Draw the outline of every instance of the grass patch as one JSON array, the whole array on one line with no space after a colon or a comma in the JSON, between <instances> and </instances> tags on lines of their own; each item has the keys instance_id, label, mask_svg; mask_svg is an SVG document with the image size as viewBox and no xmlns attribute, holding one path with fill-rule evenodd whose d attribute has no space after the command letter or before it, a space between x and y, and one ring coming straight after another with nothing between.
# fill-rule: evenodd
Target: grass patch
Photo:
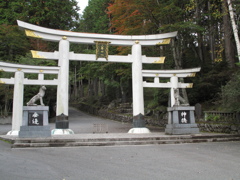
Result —
<instances>
[{"instance_id":1,"label":"grass patch","mask_svg":"<svg viewBox=\"0 0 240 180\"><path fill-rule=\"evenodd\" d=\"M8 140L1 138L0 139L0 140L4 142L9 144L13 144L14 143L10 140Z\"/></svg>"}]
</instances>

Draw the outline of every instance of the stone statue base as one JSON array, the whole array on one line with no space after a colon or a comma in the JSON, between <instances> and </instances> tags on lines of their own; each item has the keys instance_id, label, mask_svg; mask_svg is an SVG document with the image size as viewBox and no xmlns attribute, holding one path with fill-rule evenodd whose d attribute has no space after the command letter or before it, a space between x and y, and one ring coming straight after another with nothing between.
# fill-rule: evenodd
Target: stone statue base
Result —
<instances>
[{"instance_id":1,"label":"stone statue base","mask_svg":"<svg viewBox=\"0 0 240 180\"><path fill-rule=\"evenodd\" d=\"M199 132L199 128L198 128L196 123L195 122L195 118L194 113L195 107L191 106L174 106L168 108L168 123L165 129L165 134L175 135L192 134L198 134Z\"/></svg>"},{"instance_id":2,"label":"stone statue base","mask_svg":"<svg viewBox=\"0 0 240 180\"><path fill-rule=\"evenodd\" d=\"M37 138L50 137L51 135L51 130L49 125L48 124L48 115L49 107L47 106L24 106L23 109L23 122L21 128L20 126L19 137L22 138Z\"/></svg>"}]
</instances>

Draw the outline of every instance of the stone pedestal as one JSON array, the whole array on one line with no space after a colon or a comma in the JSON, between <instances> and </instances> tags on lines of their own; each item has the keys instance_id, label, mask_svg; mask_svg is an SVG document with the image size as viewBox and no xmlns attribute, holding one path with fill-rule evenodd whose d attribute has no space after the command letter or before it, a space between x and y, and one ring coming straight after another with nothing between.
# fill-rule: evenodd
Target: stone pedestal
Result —
<instances>
[{"instance_id":1,"label":"stone pedestal","mask_svg":"<svg viewBox=\"0 0 240 180\"><path fill-rule=\"evenodd\" d=\"M19 137L22 138L27 138L50 137L51 135L51 131L50 127L48 123L48 115L49 107L47 106L23 106L23 122L21 127L20 125Z\"/></svg>"},{"instance_id":2,"label":"stone pedestal","mask_svg":"<svg viewBox=\"0 0 240 180\"><path fill-rule=\"evenodd\" d=\"M174 135L189 134L198 134L199 132L199 128L198 128L196 123L195 122L195 118L194 113L195 107L189 106L172 106L174 107L170 107L166 110L168 110L168 123L165 129L165 133L168 134Z\"/></svg>"}]
</instances>

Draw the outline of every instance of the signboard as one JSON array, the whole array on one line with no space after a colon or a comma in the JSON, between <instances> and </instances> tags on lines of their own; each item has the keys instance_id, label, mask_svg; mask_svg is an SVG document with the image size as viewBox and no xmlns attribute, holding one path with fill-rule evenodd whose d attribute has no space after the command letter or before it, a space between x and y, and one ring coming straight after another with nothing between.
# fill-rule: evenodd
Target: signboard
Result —
<instances>
[{"instance_id":1,"label":"signboard","mask_svg":"<svg viewBox=\"0 0 240 180\"><path fill-rule=\"evenodd\" d=\"M179 120L179 124L189 124L190 122L190 111L178 111Z\"/></svg>"},{"instance_id":2,"label":"signboard","mask_svg":"<svg viewBox=\"0 0 240 180\"><path fill-rule=\"evenodd\" d=\"M28 115L28 126L43 126L43 113L40 111L31 111L33 112L29 112Z\"/></svg>"}]
</instances>

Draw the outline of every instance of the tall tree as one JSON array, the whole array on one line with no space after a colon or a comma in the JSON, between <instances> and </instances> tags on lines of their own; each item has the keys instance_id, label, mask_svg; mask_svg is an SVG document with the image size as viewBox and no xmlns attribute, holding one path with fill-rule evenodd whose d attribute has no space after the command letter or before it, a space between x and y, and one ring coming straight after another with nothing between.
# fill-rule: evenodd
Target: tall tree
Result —
<instances>
[{"instance_id":1,"label":"tall tree","mask_svg":"<svg viewBox=\"0 0 240 180\"><path fill-rule=\"evenodd\" d=\"M0 2L0 24L5 24L12 25L16 24L16 19L20 20L45 27L57 29L69 30L76 26L76 22L79 18L77 2L76 0L60 0L62 1L54 0L6 0Z\"/></svg>"},{"instance_id":2,"label":"tall tree","mask_svg":"<svg viewBox=\"0 0 240 180\"><path fill-rule=\"evenodd\" d=\"M32 59L28 53L31 48L39 50L51 51L50 46L46 42L42 42L39 40L28 39L24 34L24 32L19 30L16 24L18 19L34 24L50 28L70 30L76 26L77 20L79 17L78 12L79 8L76 0L64 0L60 1L56 0L5 0L0 2L0 60L3 61L17 62L25 64L28 63L28 64L49 65L49 62L33 59ZM1 99L4 99L5 103L1 100L1 104L5 104L1 108L3 109L6 115L6 111L10 110L11 105L12 87L4 85L0 85L1 93L0 92ZM27 96L32 89L25 86L25 96ZM48 92L54 91L54 87L50 87L52 88L48 88ZM52 97L53 101L55 97L49 96L49 102Z\"/></svg>"},{"instance_id":3,"label":"tall tree","mask_svg":"<svg viewBox=\"0 0 240 180\"><path fill-rule=\"evenodd\" d=\"M224 41L224 46L225 58L228 63L229 67L233 68L234 66L235 68L235 50L233 41L233 31L232 31L230 19L228 11L228 5L226 1L223 1L223 23Z\"/></svg>"},{"instance_id":4,"label":"tall tree","mask_svg":"<svg viewBox=\"0 0 240 180\"><path fill-rule=\"evenodd\" d=\"M234 36L236 44L238 57L240 63L240 42L238 34L238 29L236 24L235 21L233 9L232 2L231 0L227 0L229 11L231 22Z\"/></svg>"},{"instance_id":5,"label":"tall tree","mask_svg":"<svg viewBox=\"0 0 240 180\"><path fill-rule=\"evenodd\" d=\"M0 60L3 61L16 61L16 57L19 56L24 56L27 51L29 51L29 44L26 37L23 32L19 31L17 26L7 25L0 25Z\"/></svg>"},{"instance_id":6,"label":"tall tree","mask_svg":"<svg viewBox=\"0 0 240 180\"><path fill-rule=\"evenodd\" d=\"M78 30L83 32L102 33L109 33L109 19L106 13L107 8L108 6L109 0L89 0L88 6L85 9L81 18Z\"/></svg>"}]
</instances>

